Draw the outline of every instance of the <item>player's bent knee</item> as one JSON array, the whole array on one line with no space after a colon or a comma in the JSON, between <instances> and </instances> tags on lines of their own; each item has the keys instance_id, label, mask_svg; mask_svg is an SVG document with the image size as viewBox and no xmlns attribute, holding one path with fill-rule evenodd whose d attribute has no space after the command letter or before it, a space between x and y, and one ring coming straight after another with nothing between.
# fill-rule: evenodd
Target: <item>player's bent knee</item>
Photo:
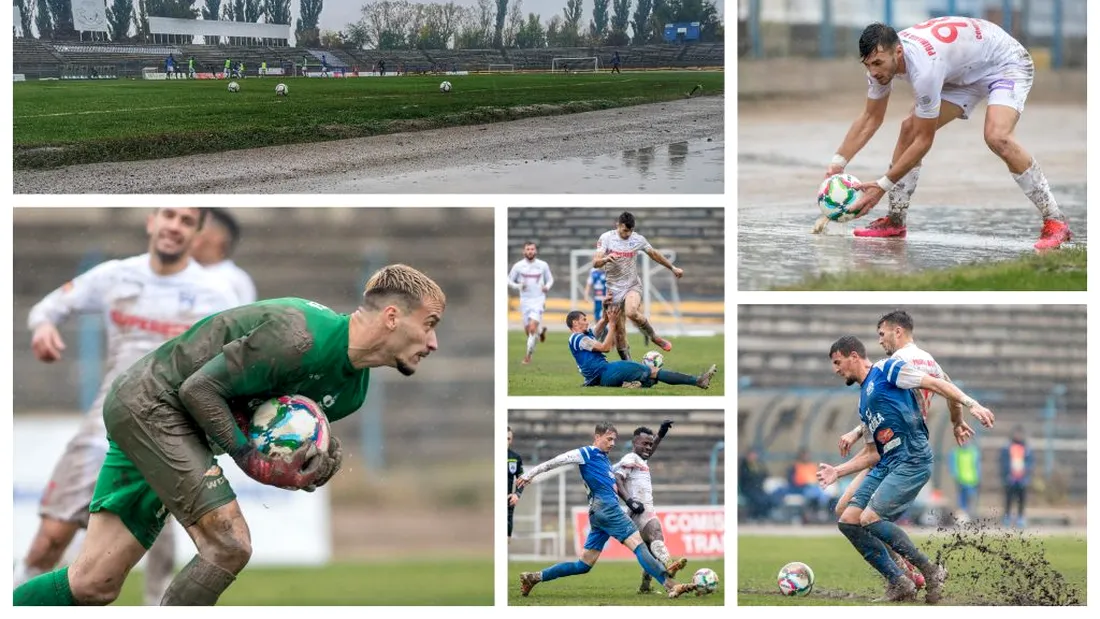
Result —
<instances>
[{"instance_id":1,"label":"player's bent knee","mask_svg":"<svg viewBox=\"0 0 1100 619\"><path fill-rule=\"evenodd\" d=\"M124 575L109 574L101 573L103 570L89 569L81 569L75 565L68 571L70 589L73 599L81 605L104 606L113 603L119 596L122 584L125 579Z\"/></svg>"},{"instance_id":2,"label":"player's bent knee","mask_svg":"<svg viewBox=\"0 0 1100 619\"><path fill-rule=\"evenodd\" d=\"M878 514L868 508L861 513L859 520L859 524L862 526L868 526L877 522L881 520Z\"/></svg>"}]
</instances>

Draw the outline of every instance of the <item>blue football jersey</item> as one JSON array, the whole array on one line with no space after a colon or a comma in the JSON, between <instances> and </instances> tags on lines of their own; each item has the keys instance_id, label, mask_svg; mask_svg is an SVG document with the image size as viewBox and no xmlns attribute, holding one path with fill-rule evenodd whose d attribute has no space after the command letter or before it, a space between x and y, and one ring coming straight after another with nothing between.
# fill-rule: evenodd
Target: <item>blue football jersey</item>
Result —
<instances>
[{"instance_id":1,"label":"blue football jersey","mask_svg":"<svg viewBox=\"0 0 1100 619\"><path fill-rule=\"evenodd\" d=\"M591 329L581 333L572 333L568 342L570 350L585 381L585 385L590 385L598 380L604 368L608 363L603 353L583 348L582 341L586 338L596 339Z\"/></svg>"},{"instance_id":2,"label":"blue football jersey","mask_svg":"<svg viewBox=\"0 0 1100 619\"><path fill-rule=\"evenodd\" d=\"M598 299L606 295L607 286L606 281L606 273L600 269L593 268L590 272L589 282L591 285L594 297Z\"/></svg>"},{"instance_id":3,"label":"blue football jersey","mask_svg":"<svg viewBox=\"0 0 1100 619\"><path fill-rule=\"evenodd\" d=\"M879 465L889 470L899 463L905 462L927 464L932 462L933 456L928 440L928 430L916 398L910 390L918 388L924 373L904 361L893 357L875 362L861 385L859 408L859 414L868 436L872 436L880 457Z\"/></svg>"},{"instance_id":4,"label":"blue football jersey","mask_svg":"<svg viewBox=\"0 0 1100 619\"><path fill-rule=\"evenodd\" d=\"M593 446L589 445L579 449L583 461L579 465L579 470L588 495L589 502L597 501L606 504L618 504L618 497L615 491L615 481L611 463L606 453Z\"/></svg>"}]
</instances>

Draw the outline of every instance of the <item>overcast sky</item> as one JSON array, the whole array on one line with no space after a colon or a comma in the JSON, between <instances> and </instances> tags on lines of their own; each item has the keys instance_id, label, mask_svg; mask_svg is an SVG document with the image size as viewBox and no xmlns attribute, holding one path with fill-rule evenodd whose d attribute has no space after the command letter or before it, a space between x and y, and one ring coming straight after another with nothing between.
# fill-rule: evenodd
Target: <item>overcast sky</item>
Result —
<instances>
[{"instance_id":1,"label":"overcast sky","mask_svg":"<svg viewBox=\"0 0 1100 619\"><path fill-rule=\"evenodd\" d=\"M320 27L324 30L341 30L349 23L357 21L361 16L361 7L367 3L362 0L325 0L320 22ZM541 15L544 26L552 15L561 14L566 4L566 0L523 0L522 12L525 16L532 12ZM591 20L593 0L583 0L582 8L584 16L583 22L586 26ZM477 0L454 0L457 4L467 6L477 6ZM720 15L724 15L724 0L717 0L715 3ZM298 2L294 0L292 10L297 19ZM631 14L636 8L636 0L632 1ZM610 8L613 12L613 0Z\"/></svg>"}]
</instances>

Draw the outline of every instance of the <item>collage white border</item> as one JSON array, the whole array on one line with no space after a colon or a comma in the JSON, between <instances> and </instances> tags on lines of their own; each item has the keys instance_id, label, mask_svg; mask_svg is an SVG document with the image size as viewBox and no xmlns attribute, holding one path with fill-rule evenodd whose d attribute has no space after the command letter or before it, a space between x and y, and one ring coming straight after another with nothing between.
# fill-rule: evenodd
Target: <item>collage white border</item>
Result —
<instances>
[{"instance_id":1,"label":"collage white border","mask_svg":"<svg viewBox=\"0 0 1100 619\"><path fill-rule=\"evenodd\" d=\"M493 207L495 211L495 273L507 273L507 208L595 204L605 207L637 208L667 206L673 200L700 206L727 207L725 222L726 242L726 329L725 373L726 395L720 398L703 396L672 398L633 397L609 398L530 398L514 399L507 397L506 287L497 285L494 300L495 368L494 442L503 454L508 408L568 408L583 403L599 409L723 408L726 412L726 502L735 508L727 510L726 567L722 576L726 607L678 608L674 612L694 617L728 617L729 612L793 617L806 613L802 607L782 607L765 610L735 609L737 597L737 556L735 483L737 406L736 355L736 304L836 304L838 293L802 292L738 292L736 251L737 123L736 87L737 14L727 7L725 184L725 195L706 196L628 195L312 195L308 200L318 206L393 207ZM90 206L230 206L263 204L266 208L301 206L306 195L245 195L219 196L141 195L29 196L12 196L13 207ZM445 607L449 617L461 619L492 617L556 617L580 607L507 607L507 551L505 518L494 518L494 607ZM889 295L891 303L942 304L1084 303L1091 299L1087 293L965 292L914 292ZM848 304L883 303L883 292L840 293ZM3 390L12 394L13 347L4 346ZM494 513L504 514L504 483L494 468ZM406 607L370 607L365 611L348 607L325 610L327 616L353 617L380 608L402 609ZM2 101L7 117L12 117L12 82L9 75L4 79ZM3 246L12 247L12 218L10 209L4 208ZM890 607L890 615L915 617L926 613L926 607ZM995 612L1008 617L1022 617L1033 609L1000 606ZM6 321L5 340L15 331L10 301L1 308ZM832 618L848 614L839 607L813 607L813 612ZM1088 369L1088 399L1095 401L1096 364ZM15 608L13 617L55 615L55 612ZM11 283L13 262L11 252L4 252L2 273ZM113 607L111 617L146 612L140 607ZM1098 496L1097 466L1090 465L1089 494ZM12 531L11 510L0 510L0 523L5 531ZM12 126L4 124L5 153L12 153ZM11 496L12 484L10 468L3 467L4 490ZM1056 610L1068 616L1085 617L1086 607ZM291 608L264 610L268 616L291 616ZM12 556L12 538L4 533L0 545ZM1100 172L1099 157L1089 157L1088 172ZM1089 32L1100 23L1095 10L1089 12ZM13 177L11 165L4 165L3 174L10 189ZM183 617L184 609L162 609L156 612ZM1096 79L1088 88L1093 101L1100 93ZM1089 349L1097 349L1093 328L1088 335ZM11 454L13 436L8 432L4 443ZM1094 551L1089 553L1089 565L1098 566ZM12 423L10 401L5 413L8 424ZM649 607L663 612L674 604ZM1090 451L1100 440L1094 431ZM8 14L2 14L5 25L11 30ZM1096 55L1090 48L1089 61L1096 62ZM1096 140L1089 135L1089 152ZM222 608L211 613L237 612ZM1096 223L1089 225L1094 237Z\"/></svg>"}]
</instances>

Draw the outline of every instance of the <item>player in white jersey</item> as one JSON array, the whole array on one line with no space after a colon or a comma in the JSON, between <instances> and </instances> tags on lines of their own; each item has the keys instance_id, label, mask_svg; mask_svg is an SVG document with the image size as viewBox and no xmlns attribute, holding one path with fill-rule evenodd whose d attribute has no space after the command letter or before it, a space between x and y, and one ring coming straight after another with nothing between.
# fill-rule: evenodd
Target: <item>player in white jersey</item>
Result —
<instances>
[{"instance_id":1,"label":"player in white jersey","mask_svg":"<svg viewBox=\"0 0 1100 619\"><path fill-rule=\"evenodd\" d=\"M950 16L932 19L899 32L882 23L867 25L859 41L859 54L867 70L868 88L865 110L853 123L827 169L826 176L842 172L849 161L865 146L883 122L894 78L912 83L916 104L903 122L888 171L878 180L861 184L863 195L851 209L860 217L871 209L888 193L889 214L854 232L857 236L902 237L906 234L906 213L919 177L922 160L931 149L936 131L956 118L967 119L983 99L987 101L983 136L988 147L1004 161L1015 182L1039 211L1044 222L1036 250L1056 248L1073 236L1039 165L1015 138L1015 130L1033 82L1034 64L1027 50L996 24L980 19Z\"/></svg>"},{"instance_id":2,"label":"player in white jersey","mask_svg":"<svg viewBox=\"0 0 1100 619\"><path fill-rule=\"evenodd\" d=\"M527 339L525 356L522 363L529 364L536 346L538 342L545 341L546 327L540 327L546 301L546 294L551 288L554 281L548 264L537 257L537 244L529 240L524 246L524 258L515 263L509 273L508 280L510 288L519 292L521 314Z\"/></svg>"},{"instance_id":3,"label":"player in white jersey","mask_svg":"<svg viewBox=\"0 0 1100 619\"><path fill-rule=\"evenodd\" d=\"M629 344L627 340L625 320L629 318L645 337L666 352L672 349L671 342L658 336L642 309L642 284L637 268L637 256L639 251L671 271L677 279L683 277L683 270L673 265L642 236L634 231L636 223L634 215L624 211L617 219L616 228L601 235L597 243L597 251L593 263L594 268L602 269L606 276L606 284L611 303L619 305L623 311L619 314L617 327L619 335L616 346L620 359L631 360Z\"/></svg>"},{"instance_id":4,"label":"player in white jersey","mask_svg":"<svg viewBox=\"0 0 1100 619\"><path fill-rule=\"evenodd\" d=\"M40 527L24 560L16 566L16 585L54 568L80 528L86 528L96 480L107 450L106 431L102 415L103 400L117 375L167 340L181 333L204 316L235 306L236 295L222 280L209 273L189 256L191 244L205 217L205 210L195 208L163 208L148 217L146 228L149 236L148 254L104 262L55 290L33 307L27 320L32 333L32 349L37 359L48 364L60 359L66 347L57 327L74 313L102 313L106 324L108 346L105 375L99 391L79 430L66 447L51 476L40 505ZM174 572L174 543L168 527L149 551L144 603L158 605Z\"/></svg>"},{"instance_id":5,"label":"player in white jersey","mask_svg":"<svg viewBox=\"0 0 1100 619\"><path fill-rule=\"evenodd\" d=\"M673 560L665 545L660 521L656 516L653 497L652 482L648 461L673 424L673 420L664 420L655 438L652 430L646 427L639 427L633 432L632 451L624 456L613 468L616 482L616 491L626 505L626 510L640 533L643 541L649 548L654 557L663 564L671 578L687 565L687 558ZM639 593L649 593L653 591L651 587L652 576L643 570Z\"/></svg>"},{"instance_id":6,"label":"player in white jersey","mask_svg":"<svg viewBox=\"0 0 1100 619\"><path fill-rule=\"evenodd\" d=\"M913 321L910 315L902 310L896 310L881 317L877 325L879 343L887 354L933 377L950 381L949 377L930 354L917 346L913 340ZM968 441L974 434L972 429L963 418L963 407L961 403L951 400L946 400L957 444L961 445ZM862 437L865 443L873 443L873 436L865 435L863 424L858 424L854 429L841 437L839 443L840 455L847 458L853 445ZM871 469L867 468L859 472L845 490L836 506L836 513L839 518ZM913 565L891 551L893 557L919 588L924 586L924 577ZM917 388L912 390L922 414L926 419L934 394L930 391Z\"/></svg>"},{"instance_id":7,"label":"player in white jersey","mask_svg":"<svg viewBox=\"0 0 1100 619\"><path fill-rule=\"evenodd\" d=\"M254 303L257 298L256 289L251 277L231 259L240 240L240 227L237 221L227 210L220 208L209 208L205 223L194 241L191 251L191 256L209 271L225 279L236 293L239 305Z\"/></svg>"}]
</instances>

